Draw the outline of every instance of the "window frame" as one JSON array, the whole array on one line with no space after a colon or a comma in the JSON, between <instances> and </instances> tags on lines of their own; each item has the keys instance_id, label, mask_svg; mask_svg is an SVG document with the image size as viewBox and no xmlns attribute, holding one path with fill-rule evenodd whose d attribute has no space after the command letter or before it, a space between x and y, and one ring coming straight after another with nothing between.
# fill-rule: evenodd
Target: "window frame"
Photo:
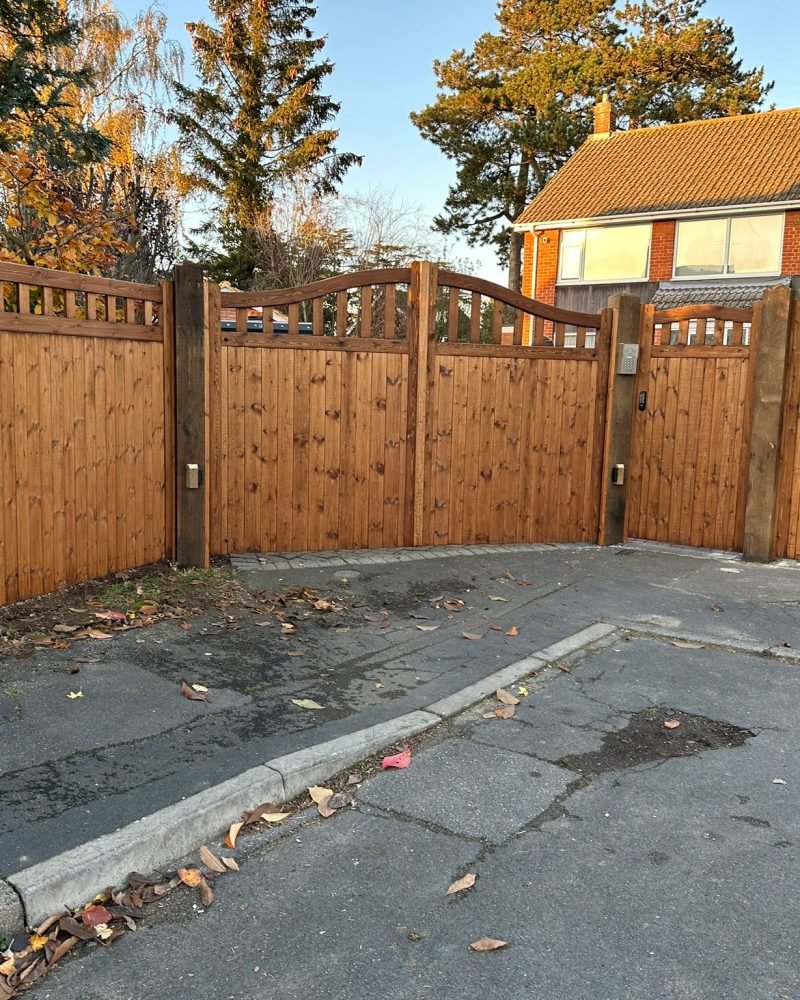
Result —
<instances>
[{"instance_id":1,"label":"window frame","mask_svg":"<svg viewBox=\"0 0 800 1000\"><path fill-rule=\"evenodd\" d=\"M653 223L651 222L621 223L613 225L581 226L566 227L559 230L559 239L556 281L556 286L579 286L612 285L640 283L645 283L649 281L652 246ZM592 279L588 280L583 277L575 279L561 279L562 243L565 232L581 232L585 233L592 229L606 230L628 228L649 228L649 236L643 277L603 279ZM585 269L585 237L581 250L581 274Z\"/></svg>"},{"instance_id":2,"label":"window frame","mask_svg":"<svg viewBox=\"0 0 800 1000\"><path fill-rule=\"evenodd\" d=\"M729 215L698 216L676 220L673 253L672 280L678 282L708 282L738 280L742 279L779 277L782 273L786 217L786 211L772 212L740 213ZM727 269L730 262L730 248L732 220L765 217L778 216L780 221L778 268L773 271L728 273ZM700 221L711 222L721 220L726 221L723 267L722 273L710 274L676 275L678 255L679 233L681 222L696 222Z\"/></svg>"}]
</instances>

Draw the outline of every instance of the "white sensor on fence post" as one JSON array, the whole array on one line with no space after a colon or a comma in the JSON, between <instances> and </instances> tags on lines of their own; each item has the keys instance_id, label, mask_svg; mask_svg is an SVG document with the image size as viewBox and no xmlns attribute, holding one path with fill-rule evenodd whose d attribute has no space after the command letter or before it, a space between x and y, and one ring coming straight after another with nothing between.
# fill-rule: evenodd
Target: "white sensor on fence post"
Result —
<instances>
[{"instance_id":1,"label":"white sensor on fence post","mask_svg":"<svg viewBox=\"0 0 800 1000\"><path fill-rule=\"evenodd\" d=\"M189 489L199 489L200 485L200 474L199 465L195 463L186 464L186 487Z\"/></svg>"}]
</instances>

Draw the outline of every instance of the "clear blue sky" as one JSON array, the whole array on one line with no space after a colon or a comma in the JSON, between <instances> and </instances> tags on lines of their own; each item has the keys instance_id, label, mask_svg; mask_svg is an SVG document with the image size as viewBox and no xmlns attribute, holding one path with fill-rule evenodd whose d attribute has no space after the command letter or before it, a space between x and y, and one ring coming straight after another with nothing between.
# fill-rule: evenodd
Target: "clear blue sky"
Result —
<instances>
[{"instance_id":1,"label":"clear blue sky","mask_svg":"<svg viewBox=\"0 0 800 1000\"><path fill-rule=\"evenodd\" d=\"M364 155L364 166L351 172L344 189L351 194L374 186L395 190L399 198L421 204L432 217L441 208L454 173L453 167L432 145L423 141L409 121L409 112L420 109L435 97L432 60L446 57L454 48L469 47L481 32L493 29L495 0L329 0L318 0L317 30L328 36L327 54L337 66L327 89L343 106L338 122L341 133L340 147ZM747 66L764 65L768 77L777 81L771 99L779 107L800 106L800 71L797 57L800 31L795 0L708 0L704 11L710 16L723 16L734 29L740 54ZM167 0L171 36L186 45L185 21L204 18L207 10L202 0ZM486 277L500 277L490 251L461 250L480 260ZM141 6L134 0L119 0L122 10L129 15Z\"/></svg>"}]
</instances>

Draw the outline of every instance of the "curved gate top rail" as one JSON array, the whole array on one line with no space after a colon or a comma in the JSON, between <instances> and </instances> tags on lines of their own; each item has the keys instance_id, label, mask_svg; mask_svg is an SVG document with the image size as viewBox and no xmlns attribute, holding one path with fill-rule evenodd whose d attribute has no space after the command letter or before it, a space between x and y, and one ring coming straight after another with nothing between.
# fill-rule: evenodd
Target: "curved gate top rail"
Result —
<instances>
[{"instance_id":1,"label":"curved gate top rail","mask_svg":"<svg viewBox=\"0 0 800 1000\"><path fill-rule=\"evenodd\" d=\"M442 269L428 262L415 262L406 268L384 268L344 274L293 288L243 292L221 292L221 304L231 336L225 336L225 342L256 344L247 333L264 332L263 344L276 333L365 339L403 339L411 313L432 307L437 340L455 343L522 345L565 348L594 348L603 325L603 315L560 309L481 278ZM276 309L287 311L280 327L274 313ZM423 293L422 273L426 274Z\"/></svg>"}]
</instances>

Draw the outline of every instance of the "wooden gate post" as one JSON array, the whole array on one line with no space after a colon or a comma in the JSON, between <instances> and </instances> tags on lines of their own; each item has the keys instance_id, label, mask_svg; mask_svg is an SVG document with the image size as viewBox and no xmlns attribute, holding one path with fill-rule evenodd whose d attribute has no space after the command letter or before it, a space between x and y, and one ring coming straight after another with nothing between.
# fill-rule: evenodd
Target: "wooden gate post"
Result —
<instances>
[{"instance_id":1,"label":"wooden gate post","mask_svg":"<svg viewBox=\"0 0 800 1000\"><path fill-rule=\"evenodd\" d=\"M423 545L425 517L425 462L429 396L433 386L435 358L434 347L436 328L436 301L438 282L438 264L415 260L411 265L411 279L408 302L408 395L406 444L407 452L407 490L410 497L406 518L406 544L417 546Z\"/></svg>"},{"instance_id":2,"label":"wooden gate post","mask_svg":"<svg viewBox=\"0 0 800 1000\"><path fill-rule=\"evenodd\" d=\"M608 306L612 313L610 337L604 451L601 487L599 530L598 544L603 545L616 545L625 541L626 506L630 463L630 448L636 374L618 374L618 354L621 344L639 344L642 306L639 298L626 292L609 297ZM619 466L623 467L622 479L615 471Z\"/></svg>"},{"instance_id":3,"label":"wooden gate post","mask_svg":"<svg viewBox=\"0 0 800 1000\"><path fill-rule=\"evenodd\" d=\"M755 351L752 389L753 397L748 484L745 518L743 557L747 561L768 562L774 558L776 536L779 458L792 296L792 291L787 285L778 285L766 291L761 302L759 329L754 331Z\"/></svg>"},{"instance_id":4,"label":"wooden gate post","mask_svg":"<svg viewBox=\"0 0 800 1000\"><path fill-rule=\"evenodd\" d=\"M195 264L182 264L174 268L175 354L175 416L176 438L175 458L176 526L176 560L181 565L203 567L209 565L209 495L208 480L209 418L208 395L209 391L208 332L206 320L205 293L202 268Z\"/></svg>"}]
</instances>

